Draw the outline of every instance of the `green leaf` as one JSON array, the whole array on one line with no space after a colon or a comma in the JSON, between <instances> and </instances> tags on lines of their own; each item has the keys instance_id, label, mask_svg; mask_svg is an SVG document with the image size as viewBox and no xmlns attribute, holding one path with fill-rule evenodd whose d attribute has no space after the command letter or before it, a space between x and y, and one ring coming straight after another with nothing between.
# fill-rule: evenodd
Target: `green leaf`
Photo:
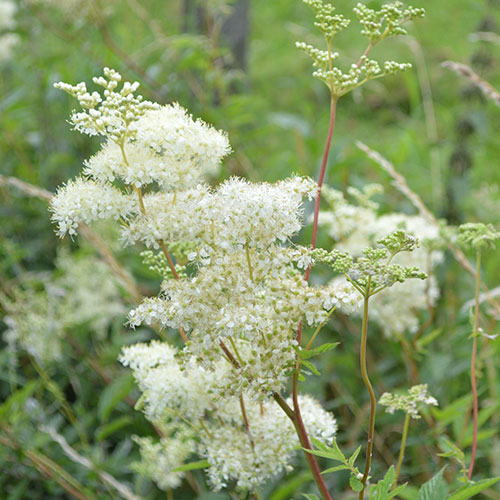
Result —
<instances>
[{"instance_id":1,"label":"green leaf","mask_svg":"<svg viewBox=\"0 0 500 500\"><path fill-rule=\"evenodd\" d=\"M348 470L350 469L349 466L342 464L341 465L329 468L321 472L321 474L325 474L335 472L342 470Z\"/></svg>"},{"instance_id":2,"label":"green leaf","mask_svg":"<svg viewBox=\"0 0 500 500\"><path fill-rule=\"evenodd\" d=\"M127 372L115 380L111 385L107 386L101 394L98 405L98 415L101 422L107 421L113 410L120 401L121 401L130 393L134 386L134 379L132 374Z\"/></svg>"},{"instance_id":3,"label":"green leaf","mask_svg":"<svg viewBox=\"0 0 500 500\"><path fill-rule=\"evenodd\" d=\"M362 448L361 444L355 451L353 454L349 459L349 463L352 467L353 466Z\"/></svg>"},{"instance_id":4,"label":"green leaf","mask_svg":"<svg viewBox=\"0 0 500 500\"><path fill-rule=\"evenodd\" d=\"M334 454L331 450L329 451L317 450L313 450L305 448L302 448L304 451L310 454L324 458L332 459L334 460L338 460L339 459L334 456Z\"/></svg>"},{"instance_id":5,"label":"green leaf","mask_svg":"<svg viewBox=\"0 0 500 500\"><path fill-rule=\"evenodd\" d=\"M320 498L313 494L306 494L302 493L302 496L309 500L320 500Z\"/></svg>"},{"instance_id":6,"label":"green leaf","mask_svg":"<svg viewBox=\"0 0 500 500\"><path fill-rule=\"evenodd\" d=\"M352 490L356 492L360 492L363 488L363 483L356 477L351 475L349 481L350 486Z\"/></svg>"},{"instance_id":7,"label":"green leaf","mask_svg":"<svg viewBox=\"0 0 500 500\"><path fill-rule=\"evenodd\" d=\"M208 460L199 460L201 461L192 462L182 465L173 469L171 469L171 472L179 472L197 470L206 468L210 466Z\"/></svg>"},{"instance_id":8,"label":"green leaf","mask_svg":"<svg viewBox=\"0 0 500 500\"><path fill-rule=\"evenodd\" d=\"M479 493L485 489L490 487L500 481L500 475L499 477L487 479L482 480L469 485L466 485L454 492L449 496L447 500L465 500L470 498Z\"/></svg>"},{"instance_id":9,"label":"green leaf","mask_svg":"<svg viewBox=\"0 0 500 500\"><path fill-rule=\"evenodd\" d=\"M439 440L439 445L444 452L437 455L439 456L446 457L452 457L456 458L459 462L463 462L465 458L463 451L459 448L453 443L449 439L443 438Z\"/></svg>"},{"instance_id":10,"label":"green leaf","mask_svg":"<svg viewBox=\"0 0 500 500\"><path fill-rule=\"evenodd\" d=\"M130 424L133 420L130 416L124 415L103 426L99 427L96 431L95 437L97 441L102 441L112 434L116 432L126 426Z\"/></svg>"},{"instance_id":11,"label":"green leaf","mask_svg":"<svg viewBox=\"0 0 500 500\"><path fill-rule=\"evenodd\" d=\"M301 360L302 366L303 366L309 370L311 372L316 375L320 375L320 373L314 365L314 364L306 360Z\"/></svg>"},{"instance_id":12,"label":"green leaf","mask_svg":"<svg viewBox=\"0 0 500 500\"><path fill-rule=\"evenodd\" d=\"M426 483L422 485L419 491L418 500L445 500L448 492L448 487L447 483L443 480L443 472L445 468L444 466L441 470Z\"/></svg>"},{"instance_id":13,"label":"green leaf","mask_svg":"<svg viewBox=\"0 0 500 500\"><path fill-rule=\"evenodd\" d=\"M395 470L393 466L391 466L385 475L383 479L379 481L376 485L371 488L370 500L389 500L399 493L402 489L406 488L406 484L404 484L392 491L391 490L395 477Z\"/></svg>"},{"instance_id":14,"label":"green leaf","mask_svg":"<svg viewBox=\"0 0 500 500\"><path fill-rule=\"evenodd\" d=\"M279 485L273 492L269 498L269 500L289 500L301 485L312 480L314 478L310 472L304 472L304 473L294 476L289 480Z\"/></svg>"},{"instance_id":15,"label":"green leaf","mask_svg":"<svg viewBox=\"0 0 500 500\"><path fill-rule=\"evenodd\" d=\"M8 417L13 407L17 406L18 407L24 404L26 400L30 397L37 387L38 383L37 379L29 382L23 387L12 394L7 399L0 407L0 420L4 419L5 415Z\"/></svg>"}]
</instances>

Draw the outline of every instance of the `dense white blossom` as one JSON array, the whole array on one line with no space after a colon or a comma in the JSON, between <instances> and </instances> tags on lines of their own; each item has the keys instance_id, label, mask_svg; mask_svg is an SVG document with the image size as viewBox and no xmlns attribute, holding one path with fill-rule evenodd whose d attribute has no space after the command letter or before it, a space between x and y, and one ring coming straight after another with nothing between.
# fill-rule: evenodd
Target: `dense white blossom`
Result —
<instances>
[{"instance_id":1,"label":"dense white blossom","mask_svg":"<svg viewBox=\"0 0 500 500\"><path fill-rule=\"evenodd\" d=\"M140 469L155 481L161 488L175 487L182 476L170 473L171 469L180 465L196 450L197 455L209 461L208 475L214 489L218 490L234 479L240 489L252 489L289 466L299 444L292 422L272 399L261 400L253 397L248 389L235 396L227 390L222 397L216 395L220 386L233 368L228 361L222 359L210 368L203 368L187 347L181 352L165 343L154 341L149 344L138 344L124 348L120 359L123 364L131 367L142 394L139 405L144 410L145 414L162 432L163 438L157 443L148 440L139 439L143 460ZM337 430L335 418L310 396L299 396L303 421L309 435L324 442L330 442ZM184 438L190 434L192 444L188 447ZM248 428L242 415L242 397ZM239 352L245 355L243 347L239 343Z\"/></svg>"},{"instance_id":2,"label":"dense white blossom","mask_svg":"<svg viewBox=\"0 0 500 500\"><path fill-rule=\"evenodd\" d=\"M246 490L252 490L273 476L290 467L290 462L300 444L292 423L275 402L271 401L262 406L255 403L248 404L246 410L249 426L248 432L241 424L241 414L235 402L232 409L227 405L224 409L224 425L217 427L211 431L212 437L204 443L206 456L210 466L208 472L209 478L215 490L219 490L232 480L236 480L237 487ZM303 420L309 435L324 442L330 443L337 430L335 418L327 412L311 396L299 396Z\"/></svg>"},{"instance_id":3,"label":"dense white blossom","mask_svg":"<svg viewBox=\"0 0 500 500\"><path fill-rule=\"evenodd\" d=\"M121 218L125 219L134 212L138 212L138 201L134 196L122 193L118 188L98 182L78 178L74 181L68 181L66 185L60 187L51 201L52 220L57 224L59 237L66 234L75 235L79 223L91 223L101 219L107 219L111 218L117 220Z\"/></svg>"},{"instance_id":4,"label":"dense white blossom","mask_svg":"<svg viewBox=\"0 0 500 500\"><path fill-rule=\"evenodd\" d=\"M195 436L189 427L178 424L175 429L175 433L161 438L159 442L154 442L152 438L146 437L144 438L134 437L134 441L140 446L141 461L133 464L134 469L140 473L149 477L163 490L177 488L181 483L186 473L171 471L187 462L189 457L196 451L196 445Z\"/></svg>"},{"instance_id":5,"label":"dense white blossom","mask_svg":"<svg viewBox=\"0 0 500 500\"><path fill-rule=\"evenodd\" d=\"M239 178L231 178L212 191L202 184L195 188L174 193L155 193L144 197L145 213L133 220L122 230L126 242L144 241L148 246L156 247L158 241L198 240L216 249L226 251L243 248L244 246L264 248L278 240L284 242L298 232L302 226L302 201L304 197L316 196L317 186L310 178L293 177L274 184L266 183L252 183Z\"/></svg>"},{"instance_id":6,"label":"dense white blossom","mask_svg":"<svg viewBox=\"0 0 500 500\"><path fill-rule=\"evenodd\" d=\"M164 281L160 297L147 299L129 314L131 326L156 323L162 327L184 328L187 332L191 341L189 348L204 364L217 353L217 359L224 356L219 342L223 340L242 365L228 382L228 390L237 391L249 384L257 390L265 391L276 391L281 388L294 358L295 332L301 322L311 325L321 323L326 317L327 311L340 301L351 302L342 287L311 287L304 280L301 273L294 269L293 259L297 257L297 252L288 252L283 247L271 246L264 250L249 249L227 253L216 253L211 256L208 264L200 266L196 276Z\"/></svg>"}]
</instances>

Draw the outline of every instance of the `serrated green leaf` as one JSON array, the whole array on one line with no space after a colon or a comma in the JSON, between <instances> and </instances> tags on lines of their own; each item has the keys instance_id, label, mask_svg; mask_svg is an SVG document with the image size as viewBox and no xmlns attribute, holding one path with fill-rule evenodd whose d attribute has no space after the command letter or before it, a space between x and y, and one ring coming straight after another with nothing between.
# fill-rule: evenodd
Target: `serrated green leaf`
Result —
<instances>
[{"instance_id":1,"label":"serrated green leaf","mask_svg":"<svg viewBox=\"0 0 500 500\"><path fill-rule=\"evenodd\" d=\"M469 485L465 485L450 495L447 500L465 500L470 498L479 493L485 489L490 487L500 481L500 476L495 478L485 479L474 483Z\"/></svg>"},{"instance_id":2,"label":"serrated green leaf","mask_svg":"<svg viewBox=\"0 0 500 500\"><path fill-rule=\"evenodd\" d=\"M302 448L304 451L310 454L324 458L332 459L334 460L338 460L338 459L334 457L332 451L314 450L309 449L305 448Z\"/></svg>"},{"instance_id":3,"label":"serrated green leaf","mask_svg":"<svg viewBox=\"0 0 500 500\"><path fill-rule=\"evenodd\" d=\"M120 401L121 401L130 393L134 386L134 379L132 373L125 373L104 389L100 396L98 406L98 415L101 422L107 421L113 410Z\"/></svg>"},{"instance_id":4,"label":"serrated green leaf","mask_svg":"<svg viewBox=\"0 0 500 500\"><path fill-rule=\"evenodd\" d=\"M364 487L362 481L357 478L356 477L351 475L349 481L350 486L352 490L356 492L360 492L363 488Z\"/></svg>"},{"instance_id":5,"label":"serrated green leaf","mask_svg":"<svg viewBox=\"0 0 500 500\"><path fill-rule=\"evenodd\" d=\"M462 450L449 440L445 438L441 438L439 443L440 447L445 451L437 456L450 457L456 457L459 461L464 462L464 454Z\"/></svg>"},{"instance_id":6,"label":"serrated green leaf","mask_svg":"<svg viewBox=\"0 0 500 500\"><path fill-rule=\"evenodd\" d=\"M361 444L355 451L348 461L351 466L353 466L362 448Z\"/></svg>"},{"instance_id":7,"label":"serrated green leaf","mask_svg":"<svg viewBox=\"0 0 500 500\"><path fill-rule=\"evenodd\" d=\"M321 474L325 474L339 471L344 470L348 470L350 469L349 466L342 464L341 465L329 468L321 472Z\"/></svg>"},{"instance_id":8,"label":"serrated green leaf","mask_svg":"<svg viewBox=\"0 0 500 500\"><path fill-rule=\"evenodd\" d=\"M206 468L210 466L208 460L199 460L201 461L192 462L185 464L184 464L173 469L171 469L171 472L181 472L202 469Z\"/></svg>"},{"instance_id":9,"label":"serrated green leaf","mask_svg":"<svg viewBox=\"0 0 500 500\"><path fill-rule=\"evenodd\" d=\"M306 360L301 360L302 366L303 366L309 370L311 372L316 375L320 375L320 373L314 365L314 364Z\"/></svg>"},{"instance_id":10,"label":"serrated green leaf","mask_svg":"<svg viewBox=\"0 0 500 500\"><path fill-rule=\"evenodd\" d=\"M338 455L338 460L344 463L345 464L347 464L347 460L345 456L339 447L335 439L333 439L333 449Z\"/></svg>"},{"instance_id":11,"label":"serrated green leaf","mask_svg":"<svg viewBox=\"0 0 500 500\"><path fill-rule=\"evenodd\" d=\"M444 466L442 469L419 489L418 500L445 500L448 492L448 486L446 482L443 478L443 472L445 468Z\"/></svg>"}]
</instances>

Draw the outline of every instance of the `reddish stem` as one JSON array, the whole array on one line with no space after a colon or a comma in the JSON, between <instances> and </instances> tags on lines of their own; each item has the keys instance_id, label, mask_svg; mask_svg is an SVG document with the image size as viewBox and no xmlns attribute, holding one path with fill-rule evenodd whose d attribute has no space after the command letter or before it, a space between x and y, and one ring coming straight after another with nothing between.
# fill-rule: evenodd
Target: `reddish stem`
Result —
<instances>
[{"instance_id":1,"label":"reddish stem","mask_svg":"<svg viewBox=\"0 0 500 500\"><path fill-rule=\"evenodd\" d=\"M318 182L318 193L315 202L313 226L311 245L312 249L316 248L316 244L318 231L318 225L319 213L321 198L321 191L324 180L330 150L335 123L337 99L332 96L331 102L329 127L327 139L323 156ZM304 279L308 282L311 270L311 266L309 266L304 275Z\"/></svg>"},{"instance_id":2,"label":"reddish stem","mask_svg":"<svg viewBox=\"0 0 500 500\"><path fill-rule=\"evenodd\" d=\"M325 176L335 123L337 99L332 95L330 111L330 118L328 134L318 180L318 193L315 202L311 248L314 249L316 245L318 230L318 223L321 198L321 191ZM312 449L301 414L298 398L298 379L300 368L300 360L297 359L292 382L292 395L294 410L294 416L293 421L303 449ZM325 500L332 500L320 471L316 458L311 454L305 451L306 458L318 488ZM296 339L300 347L302 338L302 322L298 327ZM311 266L309 266L304 275L305 281L308 281L311 273Z\"/></svg>"}]
</instances>

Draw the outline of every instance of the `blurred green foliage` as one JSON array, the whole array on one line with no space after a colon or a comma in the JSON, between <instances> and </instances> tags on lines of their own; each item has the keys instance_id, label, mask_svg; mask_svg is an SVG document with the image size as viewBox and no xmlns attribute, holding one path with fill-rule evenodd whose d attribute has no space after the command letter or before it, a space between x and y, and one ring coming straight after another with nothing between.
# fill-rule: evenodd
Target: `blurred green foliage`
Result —
<instances>
[{"instance_id":1,"label":"blurred green foliage","mask_svg":"<svg viewBox=\"0 0 500 500\"><path fill-rule=\"evenodd\" d=\"M66 122L74 103L67 95L51 87L55 81L86 82L106 65L120 71L127 80L140 80L144 96L164 103L176 101L207 121L228 132L234 152L219 176L241 175L253 180L278 180L293 172L317 177L328 122L329 98L326 88L311 76L310 60L295 48L295 40L316 41L309 27L313 16L300 0L250 1L246 68L240 68L219 32L218 13L205 12L201 19L184 14L185 2L157 0L116 2L109 17L83 19L77 11L67 14L43 5L19 4L16 32L22 37L11 59L0 64L0 172L51 191L80 171L81 162L98 149L98 142L72 132ZM387 185L382 209L413 212L408 200L390 186L390 180L354 146L359 139L389 158L436 215L454 223L479 220L498 225L500 217L500 140L500 110L465 80L439 65L448 59L469 63L479 75L500 89L500 3L496 0L443 0L425 5L427 17L410 28L411 37L384 48L384 58L413 63L415 68L405 74L371 83L340 102L327 182L338 189L378 182ZM105 338L94 339L84 324L68 332L62 361L42 368L28 354L0 350L0 499L66 499L81 491L81 498L119 498L95 471L104 470L125 483L143 499L165 498L165 493L132 471L130 464L139 457L131 435L154 435L154 430L132 406L137 395L129 375L116 361L121 346L156 336L148 330L128 331L122 318L115 321ZM469 386L470 324L462 305L473 296L473 280L449 255L438 276L442 294L433 318L422 317L423 332L412 347L419 374L441 404L413 426L402 476L422 485L448 462L444 476L450 481L460 464L436 456L436 451L449 451L437 441L442 434L466 452L472 441ZM1 187L0 192L0 286L7 295L31 272L53 272L56 250L62 245L77 253L93 251L82 240L57 242L45 200L27 197L14 187ZM334 412L339 423L338 441L348 455L364 440L368 403L357 368L358 323L340 315L321 333L325 341L341 341L334 354L319 358L320 377L309 378L304 386ZM481 406L477 478L500 476L500 379L497 372L500 340L483 341L478 369ZM410 374L401 343L377 338L381 333L372 327L369 360L377 393L409 385ZM381 477L397 457L402 423L400 417L378 412L373 477ZM313 490L302 457L297 471L263 489L263 498L287 500ZM136 251L115 249L122 264L134 274L144 294L155 293L159 283L141 262ZM233 497L228 493L210 494L200 472L195 470L174 498L224 499ZM67 441L94 464L90 470L76 463L42 430L43 425L56 427ZM355 59L363 50L355 26L335 38L346 60ZM484 253L484 280L489 287L497 287L500 267L499 251ZM326 481L333 492L347 488L348 474L330 474ZM493 32L498 41L478 41L474 33ZM494 318L482 324L491 335L499 330ZM357 2L350 0L336 6L346 15ZM484 498L500 498L498 486L491 485ZM333 243L321 234L320 245L328 249ZM108 227L99 232L110 241ZM124 302L134 302L124 291ZM307 228L302 242L310 241Z\"/></svg>"}]
</instances>

